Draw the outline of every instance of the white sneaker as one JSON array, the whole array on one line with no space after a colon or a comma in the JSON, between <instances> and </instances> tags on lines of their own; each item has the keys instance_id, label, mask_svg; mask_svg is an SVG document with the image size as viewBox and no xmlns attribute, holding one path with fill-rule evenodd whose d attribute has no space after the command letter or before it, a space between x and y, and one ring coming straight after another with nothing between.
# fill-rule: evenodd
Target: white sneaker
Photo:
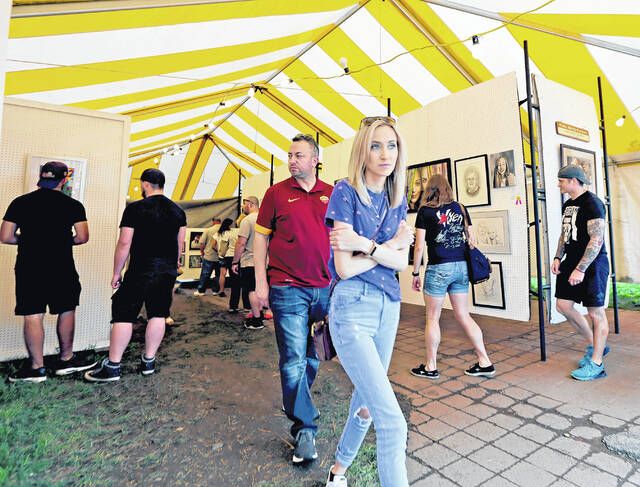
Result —
<instances>
[{"instance_id":1,"label":"white sneaker","mask_svg":"<svg viewBox=\"0 0 640 487\"><path fill-rule=\"evenodd\" d=\"M169 316L165 318L165 324L169 326L171 326L175 324L175 322L173 318Z\"/></svg>"},{"instance_id":2,"label":"white sneaker","mask_svg":"<svg viewBox=\"0 0 640 487\"><path fill-rule=\"evenodd\" d=\"M343 475L335 475L334 473L333 480L330 480L331 476L331 467L327 478L326 487L348 487L347 480L345 476Z\"/></svg>"},{"instance_id":3,"label":"white sneaker","mask_svg":"<svg viewBox=\"0 0 640 487\"><path fill-rule=\"evenodd\" d=\"M206 290L204 293L199 292L197 289L193 294L195 296L203 296L206 294Z\"/></svg>"}]
</instances>

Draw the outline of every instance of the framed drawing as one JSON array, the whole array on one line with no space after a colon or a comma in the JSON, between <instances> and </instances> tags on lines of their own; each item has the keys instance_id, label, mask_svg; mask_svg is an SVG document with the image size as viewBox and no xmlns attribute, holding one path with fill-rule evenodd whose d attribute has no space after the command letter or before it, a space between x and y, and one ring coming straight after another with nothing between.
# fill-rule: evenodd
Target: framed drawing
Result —
<instances>
[{"instance_id":1,"label":"framed drawing","mask_svg":"<svg viewBox=\"0 0 640 487\"><path fill-rule=\"evenodd\" d=\"M501 309L506 309L505 302L504 282L503 278L501 262L491 262L492 271L489 280L483 282L478 284L472 285L472 301L474 306Z\"/></svg>"},{"instance_id":2,"label":"framed drawing","mask_svg":"<svg viewBox=\"0 0 640 487\"><path fill-rule=\"evenodd\" d=\"M200 248L200 240L202 236L203 232L201 231L191 231L189 237L189 249L192 250L199 250Z\"/></svg>"},{"instance_id":3,"label":"framed drawing","mask_svg":"<svg viewBox=\"0 0 640 487\"><path fill-rule=\"evenodd\" d=\"M202 266L201 256L199 255L190 255L189 258L189 268L201 268Z\"/></svg>"},{"instance_id":4,"label":"framed drawing","mask_svg":"<svg viewBox=\"0 0 640 487\"><path fill-rule=\"evenodd\" d=\"M510 150L497 153L491 154L489 158L489 163L491 179L491 187L496 189L516 186L515 172L514 151Z\"/></svg>"},{"instance_id":5,"label":"framed drawing","mask_svg":"<svg viewBox=\"0 0 640 487\"><path fill-rule=\"evenodd\" d=\"M451 160L448 158L412 165L407 168L407 183L406 194L408 205L408 213L417 212L420 206L420 202L427 183L429 178L436 174L441 174L446 177L450 184L452 183L451 170Z\"/></svg>"},{"instance_id":6,"label":"framed drawing","mask_svg":"<svg viewBox=\"0 0 640 487\"><path fill-rule=\"evenodd\" d=\"M473 213L472 218L473 227L475 231L478 247L484 252L488 253L507 254L511 254L510 243L509 218L508 210L501 210L497 211L488 211Z\"/></svg>"},{"instance_id":7,"label":"framed drawing","mask_svg":"<svg viewBox=\"0 0 640 487\"><path fill-rule=\"evenodd\" d=\"M596 184L596 155L594 151L584 149L561 144L560 147L560 166L561 168L571 164L579 166L583 169L591 184L583 186L587 189L597 193Z\"/></svg>"},{"instance_id":8,"label":"framed drawing","mask_svg":"<svg viewBox=\"0 0 640 487\"><path fill-rule=\"evenodd\" d=\"M67 165L69 169L69 173L65 182L62 188L63 193L83 203L84 198L87 164L87 160L82 158L49 156L31 155L27 163L24 188L25 192L30 192L35 190L39 179L40 169L44 164L50 161L60 161Z\"/></svg>"},{"instance_id":9,"label":"framed drawing","mask_svg":"<svg viewBox=\"0 0 640 487\"><path fill-rule=\"evenodd\" d=\"M489 185L489 172L488 168L487 155L485 154L455 161L455 168L456 190L457 200L467 207L473 207L486 206L491 205Z\"/></svg>"},{"instance_id":10,"label":"framed drawing","mask_svg":"<svg viewBox=\"0 0 640 487\"><path fill-rule=\"evenodd\" d=\"M181 254L180 254L178 263L179 267L184 267L185 263L185 254L183 253Z\"/></svg>"}]
</instances>

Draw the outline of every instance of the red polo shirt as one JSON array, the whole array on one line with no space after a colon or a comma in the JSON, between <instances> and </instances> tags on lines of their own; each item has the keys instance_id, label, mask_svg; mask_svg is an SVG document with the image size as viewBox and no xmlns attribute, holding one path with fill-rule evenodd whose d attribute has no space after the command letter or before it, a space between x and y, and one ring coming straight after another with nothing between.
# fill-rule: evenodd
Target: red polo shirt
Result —
<instances>
[{"instance_id":1,"label":"red polo shirt","mask_svg":"<svg viewBox=\"0 0 640 487\"><path fill-rule=\"evenodd\" d=\"M255 229L259 233L270 236L268 276L270 285L287 285L299 287L327 287L330 283L330 276L328 268L328 261L330 256L329 229L325 223L326 210L333 187L319 180L309 192L302 188L294 178L291 177L267 189L261 205Z\"/></svg>"}]
</instances>

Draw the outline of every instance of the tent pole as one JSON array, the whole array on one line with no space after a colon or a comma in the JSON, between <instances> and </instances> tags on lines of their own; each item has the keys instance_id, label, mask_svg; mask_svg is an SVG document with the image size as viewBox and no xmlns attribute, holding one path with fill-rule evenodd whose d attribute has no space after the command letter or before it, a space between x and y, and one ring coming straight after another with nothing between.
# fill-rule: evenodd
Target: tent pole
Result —
<instances>
[{"instance_id":1,"label":"tent pole","mask_svg":"<svg viewBox=\"0 0 640 487\"><path fill-rule=\"evenodd\" d=\"M608 158L606 138L606 132L603 102L603 96L601 78L599 75L597 78L599 101L600 118L599 125L601 136L603 152L606 195L605 202L607 209L608 217L609 239L609 249L611 257L611 276L613 296L614 325L615 333L620 334L619 323L617 284L614 243L613 218L611 204L611 197L610 182L608 166Z\"/></svg>"},{"instance_id":2,"label":"tent pole","mask_svg":"<svg viewBox=\"0 0 640 487\"><path fill-rule=\"evenodd\" d=\"M391 98L387 98L387 116L391 117Z\"/></svg>"},{"instance_id":3,"label":"tent pole","mask_svg":"<svg viewBox=\"0 0 640 487\"><path fill-rule=\"evenodd\" d=\"M315 174L317 180L319 178L319 174L321 167L321 163L319 160L318 162L315 169ZM320 136L319 132L316 132L316 142L319 149L319 144Z\"/></svg>"},{"instance_id":4,"label":"tent pole","mask_svg":"<svg viewBox=\"0 0 640 487\"><path fill-rule=\"evenodd\" d=\"M527 109L529 133L529 139L531 163L533 192L535 235L538 298L539 332L541 361L546 361L545 319L544 312L544 292L542 266L541 241L541 233L539 211L539 195L537 175L536 171L535 146L533 124L533 105L531 85L530 62L528 47L528 41L524 40L524 53L527 101Z\"/></svg>"},{"instance_id":5,"label":"tent pole","mask_svg":"<svg viewBox=\"0 0 640 487\"><path fill-rule=\"evenodd\" d=\"M240 168L238 168L238 189L237 206L237 210L238 218L241 214L242 200L242 174Z\"/></svg>"},{"instance_id":6,"label":"tent pole","mask_svg":"<svg viewBox=\"0 0 640 487\"><path fill-rule=\"evenodd\" d=\"M271 154L270 171L270 186L273 186L274 182L274 158L273 154Z\"/></svg>"}]
</instances>

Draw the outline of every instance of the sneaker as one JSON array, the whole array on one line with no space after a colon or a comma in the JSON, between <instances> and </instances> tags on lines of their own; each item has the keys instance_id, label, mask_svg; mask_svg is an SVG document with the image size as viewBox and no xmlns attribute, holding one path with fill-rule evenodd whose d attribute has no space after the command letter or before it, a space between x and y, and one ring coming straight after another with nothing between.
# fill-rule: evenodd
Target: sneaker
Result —
<instances>
[{"instance_id":1,"label":"sneaker","mask_svg":"<svg viewBox=\"0 0 640 487\"><path fill-rule=\"evenodd\" d=\"M480 367L478 362L471 367L469 369L465 370L465 374L470 376L483 377L494 377L496 373L495 368L493 364L489 366L485 367Z\"/></svg>"},{"instance_id":2,"label":"sneaker","mask_svg":"<svg viewBox=\"0 0 640 487\"><path fill-rule=\"evenodd\" d=\"M243 324L246 329L254 330L258 330L264 328L264 325L261 319L257 318L248 318L243 321Z\"/></svg>"},{"instance_id":3,"label":"sneaker","mask_svg":"<svg viewBox=\"0 0 640 487\"><path fill-rule=\"evenodd\" d=\"M300 430L296 436L296 446L293 455L292 460L294 464L315 460L318 456L315 446L315 438L312 432L308 430Z\"/></svg>"},{"instance_id":4,"label":"sneaker","mask_svg":"<svg viewBox=\"0 0 640 487\"><path fill-rule=\"evenodd\" d=\"M143 353L141 356L141 360L139 369L142 375L152 375L155 371L155 364L156 360L155 357L150 359L146 358Z\"/></svg>"},{"instance_id":5,"label":"sneaker","mask_svg":"<svg viewBox=\"0 0 640 487\"><path fill-rule=\"evenodd\" d=\"M70 359L65 361L58 358L54 367L54 371L55 375L60 376L68 375L73 373L90 369L94 367L98 364L98 360L89 360L78 357L78 355L74 353Z\"/></svg>"},{"instance_id":6,"label":"sneaker","mask_svg":"<svg viewBox=\"0 0 640 487\"><path fill-rule=\"evenodd\" d=\"M606 372L604 368L604 364L598 365L594 363L590 358L586 365L571 372L571 375L574 379L582 381L588 381L606 377Z\"/></svg>"},{"instance_id":7,"label":"sneaker","mask_svg":"<svg viewBox=\"0 0 640 487\"><path fill-rule=\"evenodd\" d=\"M198 290L197 290L192 294L195 296L203 296L206 294L206 290L205 292L201 292ZM215 296L215 293L214 294Z\"/></svg>"},{"instance_id":8,"label":"sneaker","mask_svg":"<svg viewBox=\"0 0 640 487\"><path fill-rule=\"evenodd\" d=\"M348 487L347 480L344 475L337 475L332 473L332 468L330 468L329 473L327 478L326 487Z\"/></svg>"},{"instance_id":9,"label":"sneaker","mask_svg":"<svg viewBox=\"0 0 640 487\"><path fill-rule=\"evenodd\" d=\"M417 377L432 379L438 379L440 376L439 371L436 369L432 371L426 370L425 364L420 364L419 366L410 370L411 374Z\"/></svg>"},{"instance_id":10,"label":"sneaker","mask_svg":"<svg viewBox=\"0 0 640 487\"><path fill-rule=\"evenodd\" d=\"M174 319L170 316L165 318L165 325L169 326L173 326L175 323Z\"/></svg>"},{"instance_id":11,"label":"sneaker","mask_svg":"<svg viewBox=\"0 0 640 487\"><path fill-rule=\"evenodd\" d=\"M108 358L105 358L102 362L99 368L91 371L86 372L84 376L85 380L92 382L111 382L120 380L120 365L111 365Z\"/></svg>"},{"instance_id":12,"label":"sneaker","mask_svg":"<svg viewBox=\"0 0 640 487\"><path fill-rule=\"evenodd\" d=\"M43 367L35 369L32 368L30 360L26 360L23 364L21 368L13 374L9 376L9 381L13 383L20 382L30 382L35 383L44 382L47 378L46 373L46 369Z\"/></svg>"},{"instance_id":13,"label":"sneaker","mask_svg":"<svg viewBox=\"0 0 640 487\"><path fill-rule=\"evenodd\" d=\"M222 292L217 293L218 297L223 297L223 298L227 296L225 292L224 291L220 291Z\"/></svg>"},{"instance_id":14,"label":"sneaker","mask_svg":"<svg viewBox=\"0 0 640 487\"><path fill-rule=\"evenodd\" d=\"M233 314L237 314L239 313L239 309L237 308L230 308L228 311L228 313Z\"/></svg>"},{"instance_id":15,"label":"sneaker","mask_svg":"<svg viewBox=\"0 0 640 487\"><path fill-rule=\"evenodd\" d=\"M593 347L592 345L588 345L585 350L585 354L579 362L577 367L581 368L587 365L587 364L591 359L593 352ZM607 355L610 351L610 347L606 344L603 353L603 357Z\"/></svg>"}]
</instances>

